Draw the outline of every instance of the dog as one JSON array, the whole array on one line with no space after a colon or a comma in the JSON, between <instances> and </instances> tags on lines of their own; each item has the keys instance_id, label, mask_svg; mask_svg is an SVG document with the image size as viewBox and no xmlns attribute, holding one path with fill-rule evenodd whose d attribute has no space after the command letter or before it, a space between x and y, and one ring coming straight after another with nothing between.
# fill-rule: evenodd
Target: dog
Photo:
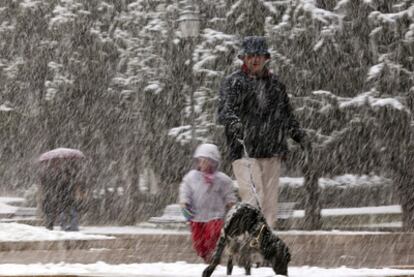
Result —
<instances>
[{"instance_id":1,"label":"dog","mask_svg":"<svg viewBox=\"0 0 414 277\"><path fill-rule=\"evenodd\" d=\"M288 264L291 258L289 250L285 243L279 237L274 234L268 225L261 211L257 208L249 204L241 202L236 204L227 214L223 228L214 253L209 264L202 273L202 277L210 277L216 268L220 263L221 257L226 247L231 249L231 243L237 242L237 238L243 235L247 237L245 241L248 246L258 251L266 264L270 264L274 272L278 275L288 275ZM245 248L246 252L241 265L245 267L246 275L250 275L251 261L249 248ZM227 265L227 273L231 274L233 256L231 256ZM237 251L237 247L233 247L233 251Z\"/></svg>"},{"instance_id":2,"label":"dog","mask_svg":"<svg viewBox=\"0 0 414 277\"><path fill-rule=\"evenodd\" d=\"M233 263L236 262L239 266L245 268L245 275L251 275L251 268L254 260L257 268L262 264L261 258L259 253L254 245L255 244L255 240L247 234L242 235L234 238L229 238L229 241L226 246L225 251L228 257L227 266L227 275L231 275L233 268Z\"/></svg>"}]
</instances>

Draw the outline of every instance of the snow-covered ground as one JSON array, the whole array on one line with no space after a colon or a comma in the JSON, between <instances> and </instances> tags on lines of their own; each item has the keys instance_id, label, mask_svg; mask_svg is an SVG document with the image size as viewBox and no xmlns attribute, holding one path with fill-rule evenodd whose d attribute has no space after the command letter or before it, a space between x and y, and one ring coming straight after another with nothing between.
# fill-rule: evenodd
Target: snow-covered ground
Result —
<instances>
[{"instance_id":1,"label":"snow-covered ground","mask_svg":"<svg viewBox=\"0 0 414 277\"><path fill-rule=\"evenodd\" d=\"M137 226L81 226L80 232L66 232L58 230L59 227L52 231L40 226L33 226L15 223L0 223L0 242L34 241L45 241L68 240L82 240L105 239L113 239L117 235L128 235L151 234L166 234L170 235L179 234L190 234L188 230L177 230L153 228L144 228ZM369 234L382 234L387 232L354 231L343 231L339 230L329 231L312 231L290 230L288 231L278 231L278 235L289 234L303 234L326 235L346 235Z\"/></svg>"},{"instance_id":2,"label":"snow-covered ground","mask_svg":"<svg viewBox=\"0 0 414 277\"><path fill-rule=\"evenodd\" d=\"M13 223L0 223L0 242L9 241L44 241L67 240L80 240L103 239L111 239L114 237L102 235L89 234L82 232L71 232L59 231L57 226L57 230L51 231L43 227L37 226L32 226L23 224Z\"/></svg>"},{"instance_id":3,"label":"snow-covered ground","mask_svg":"<svg viewBox=\"0 0 414 277\"><path fill-rule=\"evenodd\" d=\"M127 235L150 234L154 233L161 234L167 234L171 235L176 234L190 234L189 230L175 229L169 229L151 228L150 226L146 227L134 226L86 226L82 227L81 225L80 231L86 234L112 235Z\"/></svg>"},{"instance_id":4,"label":"snow-covered ground","mask_svg":"<svg viewBox=\"0 0 414 277\"><path fill-rule=\"evenodd\" d=\"M5 264L0 264L0 275L48 275L57 274L95 276L113 276L172 277L200 276L206 265L202 264L190 264L183 262L170 263L132 264L111 265L101 262L93 264L31 264L27 265ZM289 267L289 277L358 277L391 276L401 276L414 274L414 270L402 270L386 268L380 269L354 269L343 267L330 269L314 267ZM271 276L275 276L271 268L253 268L251 277L258 276L264 277ZM227 276L225 267L219 266L214 273L212 277L222 277ZM245 276L242 268L235 267L232 276L238 277Z\"/></svg>"},{"instance_id":5,"label":"snow-covered ground","mask_svg":"<svg viewBox=\"0 0 414 277\"><path fill-rule=\"evenodd\" d=\"M23 198L15 197L0 197L0 214L10 214L15 213L18 209L18 207L12 205L12 203L18 203L24 201L24 199Z\"/></svg>"},{"instance_id":6,"label":"snow-covered ground","mask_svg":"<svg viewBox=\"0 0 414 277\"><path fill-rule=\"evenodd\" d=\"M364 215L371 214L369 215L380 214L397 214L401 213L401 209L400 205L390 205L386 206L370 207L346 208L342 208L322 209L321 211L321 215L324 216L330 216L351 215ZM295 210L293 213L293 217L304 217L304 210Z\"/></svg>"},{"instance_id":7,"label":"snow-covered ground","mask_svg":"<svg viewBox=\"0 0 414 277\"><path fill-rule=\"evenodd\" d=\"M385 183L389 183L392 181L384 177L379 176L375 175L362 175L347 174L343 175L339 175L332 178L319 178L318 182L320 187L325 187L348 186L360 186L375 185L379 185ZM280 185L287 185L295 187L303 186L304 182L304 177L289 177L285 176L280 178Z\"/></svg>"},{"instance_id":8,"label":"snow-covered ground","mask_svg":"<svg viewBox=\"0 0 414 277\"><path fill-rule=\"evenodd\" d=\"M200 276L205 266L204 264L189 264L185 262L167 263L159 263L125 264L113 265L99 262L92 264L68 264L64 263L52 264L0 264L0 275L6 275L10 276L17 275L49 275L56 274L92 276L112 276L173 277ZM110 235L125 234L146 234L150 233L181 234L190 234L185 230L167 230L134 226L119 227L115 226L81 226L80 232L65 232L57 230L50 231L40 226L32 226L15 223L0 223L0 242L55 240L113 239ZM387 268L377 269L368 269L364 268L356 269L343 267L339 268L297 267L289 267L289 276L324 277L342 277L395 276L414 275L414 270L403 270ZM376 207L358 208L358 210L339 209L329 212L335 214L383 213L388 211L392 213L399 212L399 206L389 206L385 207ZM0 214L12 213L16 208L9 203L20 201L17 198L0 198ZM296 231L292 230L279 233L290 233L339 234L380 233L378 232L311 231ZM274 276L271 268L254 268L251 276ZM225 267L219 266L212 277L226 276ZM232 276L244 276L244 270L236 267Z\"/></svg>"},{"instance_id":9,"label":"snow-covered ground","mask_svg":"<svg viewBox=\"0 0 414 277\"><path fill-rule=\"evenodd\" d=\"M177 230L153 228L134 226L81 226L80 232L66 232L60 231L57 225L54 231L50 231L40 226L33 226L11 222L9 223L0 222L0 241L17 241L62 240L106 239L112 239L111 235L132 234L148 234L152 233L163 234L181 234L185 233L189 234L188 230ZM397 205L392 206L370 207L339 209L322 209L322 216L359 214L396 213L401 213L401 208ZM23 201L23 198L0 197L0 214L7 214L15 212L18 207L12 206L13 203ZM291 230L278 233L288 233L340 234L377 233L379 232L359 232L337 231L299 231ZM304 210L295 210L293 216L300 217L304 216ZM395 221L392 226L400 226L401 223Z\"/></svg>"},{"instance_id":10,"label":"snow-covered ground","mask_svg":"<svg viewBox=\"0 0 414 277\"><path fill-rule=\"evenodd\" d=\"M109 239L113 239L117 235L129 235L152 234L166 234L170 235L181 234L190 234L189 230L182 230L164 229L133 226L80 226L80 232L68 232L60 231L59 227L55 227L56 230L51 231L41 226L33 226L16 223L0 223L0 242L35 241L77 240ZM289 230L287 231L278 231L278 235L289 234L338 235L381 234L388 232L354 231L344 231L340 230L326 231L313 231Z\"/></svg>"},{"instance_id":11,"label":"snow-covered ground","mask_svg":"<svg viewBox=\"0 0 414 277\"><path fill-rule=\"evenodd\" d=\"M92 264L68 264L64 263L52 264L29 264L25 265L17 264L0 264L0 275L28 275L32 276L37 275L51 275L56 274L94 276L109 276L174 277L201 276L201 272L205 268L205 264L189 264L184 262L168 263L159 263L127 264L112 265L100 262ZM167 233L169 234L188 233L188 231L183 231L163 230L147 228L142 228L134 226L118 227L114 226L82 227L80 232L49 231L43 227L37 227L14 223L0 223L0 241L26 241L76 239L97 239L112 238L104 234L132 234L155 233ZM289 276L294 277L304 276L309 277L330 277L334 276L336 277L401 276L412 274L414 275L414 270L400 270L387 268L377 269L355 269L343 267L339 268L297 267L289 267L290 272ZM271 268L254 268L252 271L252 276L274 276ZM346 234L369 233L367 232L351 232L335 231L331 232L321 231L307 232L307 233L342 234ZM225 267L219 266L212 277L226 276ZM245 276L242 269L236 267L232 276ZM285 233L300 233L306 231L288 231Z\"/></svg>"}]
</instances>

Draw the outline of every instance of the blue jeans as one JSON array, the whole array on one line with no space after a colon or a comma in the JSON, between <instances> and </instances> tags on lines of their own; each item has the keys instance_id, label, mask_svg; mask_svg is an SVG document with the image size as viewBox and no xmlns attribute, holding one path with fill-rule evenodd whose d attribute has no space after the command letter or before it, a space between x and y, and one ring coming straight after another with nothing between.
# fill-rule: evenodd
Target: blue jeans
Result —
<instances>
[{"instance_id":1,"label":"blue jeans","mask_svg":"<svg viewBox=\"0 0 414 277\"><path fill-rule=\"evenodd\" d=\"M76 208L77 207L72 207L64 211L63 210L60 214L60 225L62 230L67 231L79 231L79 219L78 212Z\"/></svg>"}]
</instances>

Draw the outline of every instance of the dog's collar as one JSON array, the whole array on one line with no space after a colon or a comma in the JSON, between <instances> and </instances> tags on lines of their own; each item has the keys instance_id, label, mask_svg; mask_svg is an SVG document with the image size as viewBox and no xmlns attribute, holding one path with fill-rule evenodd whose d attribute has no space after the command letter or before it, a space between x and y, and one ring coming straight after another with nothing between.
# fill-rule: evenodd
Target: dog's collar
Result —
<instances>
[{"instance_id":1,"label":"dog's collar","mask_svg":"<svg viewBox=\"0 0 414 277\"><path fill-rule=\"evenodd\" d=\"M257 237L253 238L250 242L250 246L253 248L254 248L258 249L260 244L260 239L263 231L266 226L266 224L262 224L262 225L258 234Z\"/></svg>"}]
</instances>

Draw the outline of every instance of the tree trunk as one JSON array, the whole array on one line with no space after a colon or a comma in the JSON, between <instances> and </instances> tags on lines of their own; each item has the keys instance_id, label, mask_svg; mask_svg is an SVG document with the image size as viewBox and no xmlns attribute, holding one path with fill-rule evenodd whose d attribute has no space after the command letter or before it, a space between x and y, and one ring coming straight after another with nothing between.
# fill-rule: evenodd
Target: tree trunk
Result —
<instances>
[{"instance_id":1,"label":"tree trunk","mask_svg":"<svg viewBox=\"0 0 414 277\"><path fill-rule=\"evenodd\" d=\"M304 176L305 202L305 216L303 225L303 229L308 230L318 230L322 227L321 220L320 194L318 182L319 176L315 163L311 156L313 155L309 153L304 166Z\"/></svg>"},{"instance_id":2,"label":"tree trunk","mask_svg":"<svg viewBox=\"0 0 414 277\"><path fill-rule=\"evenodd\" d=\"M409 197L408 201L403 201L401 202L402 214L402 227L403 231L408 232L413 232L414 230L414 197L412 194L407 197L408 199ZM406 184L412 187L414 184L410 183L411 184Z\"/></svg>"},{"instance_id":3,"label":"tree trunk","mask_svg":"<svg viewBox=\"0 0 414 277\"><path fill-rule=\"evenodd\" d=\"M303 228L306 230L319 230L321 227L321 211L319 197L320 199L320 194L318 184L318 176L315 174L309 173L311 174L305 175L304 185L306 193L305 208L305 215Z\"/></svg>"},{"instance_id":4,"label":"tree trunk","mask_svg":"<svg viewBox=\"0 0 414 277\"><path fill-rule=\"evenodd\" d=\"M393 153L392 152L391 158L389 163L389 167L393 170L395 188L398 196L402 211L402 221L403 225L402 227L403 231L414 231L414 174L412 174L412 169L414 165L414 145L406 143L406 147L402 147Z\"/></svg>"},{"instance_id":5,"label":"tree trunk","mask_svg":"<svg viewBox=\"0 0 414 277\"><path fill-rule=\"evenodd\" d=\"M403 231L414 231L414 182L413 175L404 170L398 170L394 179L398 196L402 211L402 227Z\"/></svg>"}]
</instances>

